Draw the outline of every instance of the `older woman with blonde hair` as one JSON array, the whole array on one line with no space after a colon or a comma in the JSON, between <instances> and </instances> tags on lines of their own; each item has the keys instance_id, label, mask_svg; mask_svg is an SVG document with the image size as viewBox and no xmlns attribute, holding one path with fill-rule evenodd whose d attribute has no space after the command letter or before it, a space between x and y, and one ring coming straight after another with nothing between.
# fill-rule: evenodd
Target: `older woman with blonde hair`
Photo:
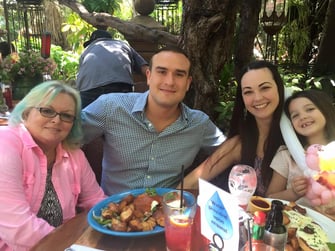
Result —
<instances>
[{"instance_id":1,"label":"older woman with blonde hair","mask_svg":"<svg viewBox=\"0 0 335 251\"><path fill-rule=\"evenodd\" d=\"M95 176L84 154L79 148L82 135L80 115L81 105L80 97L77 91L71 87L58 81L49 81L36 86L16 105L10 117L9 126L1 127L0 132L1 143L0 148L0 250L29 250L32 246L56 227L74 216L78 209L88 209L103 199L105 195L96 181Z\"/></svg>"}]
</instances>

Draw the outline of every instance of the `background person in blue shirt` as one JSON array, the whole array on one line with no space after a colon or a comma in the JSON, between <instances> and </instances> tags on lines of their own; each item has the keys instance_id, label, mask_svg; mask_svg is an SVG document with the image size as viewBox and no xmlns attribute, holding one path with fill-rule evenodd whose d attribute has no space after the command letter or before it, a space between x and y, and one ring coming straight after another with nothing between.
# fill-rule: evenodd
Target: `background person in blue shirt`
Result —
<instances>
[{"instance_id":1,"label":"background person in blue shirt","mask_svg":"<svg viewBox=\"0 0 335 251\"><path fill-rule=\"evenodd\" d=\"M79 62L79 68L76 82L76 86L80 93L82 101L82 107L85 107L96 99L102 94L114 92L133 92L133 73L136 73L145 75L146 70L148 67L148 62L127 43L123 41L113 39L109 32L102 30L97 30L92 33L89 40L84 43L85 50L80 57Z\"/></svg>"},{"instance_id":2,"label":"background person in blue shirt","mask_svg":"<svg viewBox=\"0 0 335 251\"><path fill-rule=\"evenodd\" d=\"M192 79L190 72L191 63L184 51L177 47L164 47L153 55L146 73L149 90L144 93L112 93L101 96L82 111L83 125L86 143L100 136L104 136L102 178L101 183L105 193L109 195L131 189L140 188L163 187L176 187L180 181L182 166L187 170L192 164L200 150L210 155L226 138L203 111L191 109L182 103L186 93L189 89Z\"/></svg>"}]
</instances>

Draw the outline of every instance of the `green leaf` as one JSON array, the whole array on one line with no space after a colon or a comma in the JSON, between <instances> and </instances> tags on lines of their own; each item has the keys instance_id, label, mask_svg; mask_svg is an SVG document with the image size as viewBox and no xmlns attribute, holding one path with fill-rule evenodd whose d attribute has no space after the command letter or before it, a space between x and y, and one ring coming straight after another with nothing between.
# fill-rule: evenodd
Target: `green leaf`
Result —
<instances>
[{"instance_id":1,"label":"green leaf","mask_svg":"<svg viewBox=\"0 0 335 251\"><path fill-rule=\"evenodd\" d=\"M330 251L335 251L335 243L327 243L328 246Z\"/></svg>"},{"instance_id":2,"label":"green leaf","mask_svg":"<svg viewBox=\"0 0 335 251\"><path fill-rule=\"evenodd\" d=\"M145 192L150 196L154 196L157 195L156 189L154 188L146 188Z\"/></svg>"},{"instance_id":3,"label":"green leaf","mask_svg":"<svg viewBox=\"0 0 335 251\"><path fill-rule=\"evenodd\" d=\"M105 219L105 218L101 216L97 216L95 213L95 211L93 211L92 215L93 219L97 221L97 223L102 225L105 226L106 226L111 223L111 219Z\"/></svg>"}]
</instances>

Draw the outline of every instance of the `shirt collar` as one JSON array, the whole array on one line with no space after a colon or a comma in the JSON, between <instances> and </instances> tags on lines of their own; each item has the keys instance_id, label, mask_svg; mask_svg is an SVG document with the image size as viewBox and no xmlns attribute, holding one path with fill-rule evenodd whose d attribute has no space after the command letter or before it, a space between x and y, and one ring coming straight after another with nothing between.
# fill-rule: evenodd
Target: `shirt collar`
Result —
<instances>
[{"instance_id":1,"label":"shirt collar","mask_svg":"<svg viewBox=\"0 0 335 251\"><path fill-rule=\"evenodd\" d=\"M132 110L132 114L140 113L143 120L144 116L145 108L146 106L149 93L149 90L140 95L139 97L136 101ZM190 108L189 108L183 103L180 104L181 110L181 121L185 123L188 123Z\"/></svg>"},{"instance_id":2,"label":"shirt collar","mask_svg":"<svg viewBox=\"0 0 335 251\"><path fill-rule=\"evenodd\" d=\"M142 112L140 113L144 114L146 103L147 105L147 102L149 91L147 91L145 92L136 99L134 106L132 110L132 113Z\"/></svg>"}]
</instances>

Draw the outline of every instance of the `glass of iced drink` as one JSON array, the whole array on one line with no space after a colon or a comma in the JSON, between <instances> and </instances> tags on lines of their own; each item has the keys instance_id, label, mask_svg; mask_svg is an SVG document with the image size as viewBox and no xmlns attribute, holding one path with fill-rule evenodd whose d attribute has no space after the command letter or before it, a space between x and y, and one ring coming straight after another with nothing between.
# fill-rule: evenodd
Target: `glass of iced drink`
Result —
<instances>
[{"instance_id":1,"label":"glass of iced drink","mask_svg":"<svg viewBox=\"0 0 335 251\"><path fill-rule=\"evenodd\" d=\"M182 194L180 190L173 190L163 195L163 207L165 219L165 232L166 246L168 251L191 251L191 242L192 226L196 211L196 201L195 196L191 193L184 190Z\"/></svg>"}]
</instances>

